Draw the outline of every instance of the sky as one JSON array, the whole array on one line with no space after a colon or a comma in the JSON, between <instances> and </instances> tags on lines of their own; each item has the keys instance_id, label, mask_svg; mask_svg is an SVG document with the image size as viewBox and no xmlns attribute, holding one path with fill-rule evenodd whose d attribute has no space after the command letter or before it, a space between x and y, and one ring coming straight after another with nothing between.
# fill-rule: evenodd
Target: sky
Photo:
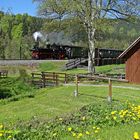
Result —
<instances>
[{"instance_id":1,"label":"sky","mask_svg":"<svg viewBox=\"0 0 140 140\"><path fill-rule=\"evenodd\" d=\"M4 11L6 12L9 8L11 12L12 11L13 14L18 14L18 13L20 14L27 13L32 16L37 16L37 5L36 3L32 3L32 0L0 0L0 11Z\"/></svg>"}]
</instances>

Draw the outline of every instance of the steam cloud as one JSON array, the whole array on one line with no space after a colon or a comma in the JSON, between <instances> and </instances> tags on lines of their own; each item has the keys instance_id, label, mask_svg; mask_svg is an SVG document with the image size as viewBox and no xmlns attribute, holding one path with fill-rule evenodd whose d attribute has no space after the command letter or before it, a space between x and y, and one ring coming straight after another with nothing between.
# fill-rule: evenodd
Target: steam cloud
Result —
<instances>
[{"instance_id":1,"label":"steam cloud","mask_svg":"<svg viewBox=\"0 0 140 140\"><path fill-rule=\"evenodd\" d=\"M37 32L33 33L33 36L36 42L37 41L39 37L40 39L44 37L43 36L41 32Z\"/></svg>"},{"instance_id":2,"label":"steam cloud","mask_svg":"<svg viewBox=\"0 0 140 140\"><path fill-rule=\"evenodd\" d=\"M52 44L67 45L73 45L73 41L71 37L70 36L66 36L63 31L59 32L53 32L46 34L45 32L43 33L39 31L38 31L34 33L33 32L33 36L36 42L39 38L42 42L46 42L46 44Z\"/></svg>"}]
</instances>

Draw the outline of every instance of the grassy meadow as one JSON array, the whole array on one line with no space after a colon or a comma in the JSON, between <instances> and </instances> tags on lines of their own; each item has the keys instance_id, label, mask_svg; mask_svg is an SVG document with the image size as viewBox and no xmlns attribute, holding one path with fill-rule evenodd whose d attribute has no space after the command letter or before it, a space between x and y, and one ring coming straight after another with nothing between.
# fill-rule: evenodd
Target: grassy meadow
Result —
<instances>
[{"instance_id":1,"label":"grassy meadow","mask_svg":"<svg viewBox=\"0 0 140 140\"><path fill-rule=\"evenodd\" d=\"M113 83L113 99L112 103L107 103L108 89L107 83L99 83L88 85L80 85L78 97L74 97L75 85L63 85L56 87L50 87L39 89L35 87L31 84L30 79L30 72L34 71L38 72L43 71L52 71L72 73L72 74L79 73L85 73L88 71L85 69L75 69L67 71L63 70L65 62L48 62L37 65L33 69L27 66L15 68L14 75L11 70L8 78L0 79L0 93L1 97L0 104L0 139L4 140L8 139L25 140L72 140L76 139L87 140L139 140L140 130L140 86L136 85L120 83ZM97 73L124 73L124 65L113 65L109 66L102 66L96 68Z\"/></svg>"}]
</instances>

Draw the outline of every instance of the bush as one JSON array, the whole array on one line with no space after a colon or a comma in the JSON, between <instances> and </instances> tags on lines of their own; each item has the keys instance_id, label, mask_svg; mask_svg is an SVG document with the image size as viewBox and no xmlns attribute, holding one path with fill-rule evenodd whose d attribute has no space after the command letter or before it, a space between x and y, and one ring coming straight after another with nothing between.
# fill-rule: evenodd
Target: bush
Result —
<instances>
[{"instance_id":1,"label":"bush","mask_svg":"<svg viewBox=\"0 0 140 140\"><path fill-rule=\"evenodd\" d=\"M19 99L19 97L16 97L14 96L21 95L25 96L27 93L29 97L29 93L27 92L32 92L34 89L34 87L33 87L28 83L18 78L7 78L5 79L0 79L0 99L8 98L10 97L14 97L13 100L15 100L15 101Z\"/></svg>"},{"instance_id":2,"label":"bush","mask_svg":"<svg viewBox=\"0 0 140 140\"><path fill-rule=\"evenodd\" d=\"M0 99L9 98L9 97L13 96L9 89L0 89Z\"/></svg>"}]
</instances>

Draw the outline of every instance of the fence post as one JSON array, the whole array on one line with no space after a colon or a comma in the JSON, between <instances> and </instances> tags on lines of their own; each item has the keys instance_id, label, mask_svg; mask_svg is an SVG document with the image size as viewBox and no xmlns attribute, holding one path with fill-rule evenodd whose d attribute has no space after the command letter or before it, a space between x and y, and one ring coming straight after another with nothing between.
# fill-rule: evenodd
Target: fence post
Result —
<instances>
[{"instance_id":1,"label":"fence post","mask_svg":"<svg viewBox=\"0 0 140 140\"><path fill-rule=\"evenodd\" d=\"M65 72L64 82L66 85L67 81L67 74Z\"/></svg>"},{"instance_id":2,"label":"fence post","mask_svg":"<svg viewBox=\"0 0 140 140\"><path fill-rule=\"evenodd\" d=\"M56 86L58 86L58 74L55 74L55 79L56 77L55 81L56 79Z\"/></svg>"},{"instance_id":3,"label":"fence post","mask_svg":"<svg viewBox=\"0 0 140 140\"><path fill-rule=\"evenodd\" d=\"M53 81L55 81L56 77L56 73L54 71L52 74Z\"/></svg>"},{"instance_id":4,"label":"fence post","mask_svg":"<svg viewBox=\"0 0 140 140\"><path fill-rule=\"evenodd\" d=\"M75 75L75 81L76 87L74 93L75 98L77 95L78 97L78 75Z\"/></svg>"},{"instance_id":5,"label":"fence post","mask_svg":"<svg viewBox=\"0 0 140 140\"><path fill-rule=\"evenodd\" d=\"M112 102L112 82L110 78L108 79L109 87L109 91L108 98L108 102Z\"/></svg>"},{"instance_id":6,"label":"fence post","mask_svg":"<svg viewBox=\"0 0 140 140\"><path fill-rule=\"evenodd\" d=\"M32 74L32 84L34 84L34 73L30 73Z\"/></svg>"}]
</instances>

